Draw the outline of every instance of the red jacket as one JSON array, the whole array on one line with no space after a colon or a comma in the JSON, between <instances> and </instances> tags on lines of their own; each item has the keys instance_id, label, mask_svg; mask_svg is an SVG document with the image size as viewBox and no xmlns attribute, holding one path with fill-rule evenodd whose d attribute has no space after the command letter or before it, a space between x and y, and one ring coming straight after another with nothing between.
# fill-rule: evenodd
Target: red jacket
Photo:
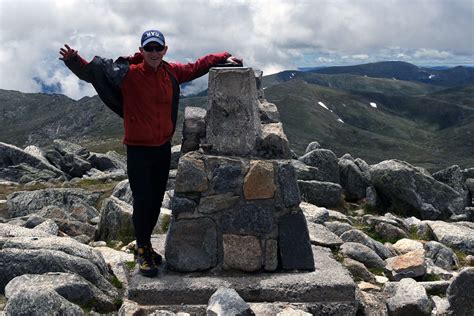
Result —
<instances>
[{"instance_id":1,"label":"red jacket","mask_svg":"<svg viewBox=\"0 0 474 316\"><path fill-rule=\"evenodd\" d=\"M172 138L175 128L175 123L172 118L172 106L173 88L171 75L180 84L197 78L207 73L211 67L224 61L231 56L228 52L204 56L193 63L184 64L163 62L156 71L143 61L140 53L130 58L131 65L122 83L121 88L123 98L124 120L125 135L123 141L126 145L158 146L167 142Z\"/></svg>"},{"instance_id":2,"label":"red jacket","mask_svg":"<svg viewBox=\"0 0 474 316\"><path fill-rule=\"evenodd\" d=\"M123 143L129 145L152 146L158 146L167 142L171 139L175 129L178 104L179 100L179 84L193 80L207 73L211 67L225 61L232 54L224 53L206 55L193 63L183 64L162 62L156 72L144 63L140 52L129 58L120 58L114 62L96 56L89 64L79 56L73 60L67 61L66 65L81 79L93 84L104 103L116 113L124 118L124 126L125 132Z\"/></svg>"}]
</instances>

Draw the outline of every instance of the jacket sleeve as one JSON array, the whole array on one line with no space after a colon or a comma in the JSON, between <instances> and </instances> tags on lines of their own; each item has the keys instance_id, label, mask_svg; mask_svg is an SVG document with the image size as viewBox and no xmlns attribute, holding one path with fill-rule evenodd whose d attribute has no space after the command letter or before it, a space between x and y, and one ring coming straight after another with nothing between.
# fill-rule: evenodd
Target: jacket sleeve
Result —
<instances>
[{"instance_id":1,"label":"jacket sleeve","mask_svg":"<svg viewBox=\"0 0 474 316\"><path fill-rule=\"evenodd\" d=\"M186 82L193 80L204 75L208 72L211 67L215 66L220 63L224 62L232 55L227 52L222 52L224 53L210 54L200 58L195 62L186 64L174 63L170 63L171 67L176 74L177 80L180 84Z\"/></svg>"},{"instance_id":2,"label":"jacket sleeve","mask_svg":"<svg viewBox=\"0 0 474 316\"><path fill-rule=\"evenodd\" d=\"M89 63L85 60L79 55L77 54L75 57L64 61L65 65L80 79L85 81L91 83L93 79L93 75L91 71L90 72L90 67L87 67Z\"/></svg>"},{"instance_id":3,"label":"jacket sleeve","mask_svg":"<svg viewBox=\"0 0 474 316\"><path fill-rule=\"evenodd\" d=\"M121 117L123 117L123 101L120 87L129 69L129 63L127 59L120 57L115 62L111 59L107 59L95 56L93 60L88 63L78 55L75 58L65 61L66 66L81 79L92 84L105 105Z\"/></svg>"}]
</instances>

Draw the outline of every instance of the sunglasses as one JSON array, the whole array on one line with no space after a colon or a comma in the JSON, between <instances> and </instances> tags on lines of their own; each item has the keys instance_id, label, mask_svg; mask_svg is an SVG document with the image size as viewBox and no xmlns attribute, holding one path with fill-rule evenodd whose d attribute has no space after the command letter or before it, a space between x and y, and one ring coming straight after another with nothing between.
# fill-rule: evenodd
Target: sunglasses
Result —
<instances>
[{"instance_id":1,"label":"sunglasses","mask_svg":"<svg viewBox=\"0 0 474 316\"><path fill-rule=\"evenodd\" d=\"M165 46L159 45L160 46L152 45L147 45L142 48L147 52L154 52L152 51L160 52L164 50L165 48Z\"/></svg>"}]
</instances>

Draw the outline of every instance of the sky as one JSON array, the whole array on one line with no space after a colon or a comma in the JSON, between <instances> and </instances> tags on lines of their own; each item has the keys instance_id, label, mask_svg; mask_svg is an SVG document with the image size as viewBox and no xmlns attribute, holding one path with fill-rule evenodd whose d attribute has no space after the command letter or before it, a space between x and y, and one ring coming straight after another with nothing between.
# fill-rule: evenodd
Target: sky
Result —
<instances>
[{"instance_id":1,"label":"sky","mask_svg":"<svg viewBox=\"0 0 474 316\"><path fill-rule=\"evenodd\" d=\"M54 91L75 99L96 94L92 86L79 80L58 59L58 50L66 43L78 50L81 56L89 62L95 55L115 59L138 51L141 35L145 30L158 29L164 33L168 49L165 59L171 62L187 63L209 53L226 51L244 59L245 66L263 70L264 75L302 67L360 64L388 60L406 61L421 66L454 65L474 65L474 0L256 0L252 1L222 0L107 1L75 0L48 1L0 0L0 89L34 92ZM184 88L186 94L199 92L207 86L207 78L200 78Z\"/></svg>"}]
</instances>

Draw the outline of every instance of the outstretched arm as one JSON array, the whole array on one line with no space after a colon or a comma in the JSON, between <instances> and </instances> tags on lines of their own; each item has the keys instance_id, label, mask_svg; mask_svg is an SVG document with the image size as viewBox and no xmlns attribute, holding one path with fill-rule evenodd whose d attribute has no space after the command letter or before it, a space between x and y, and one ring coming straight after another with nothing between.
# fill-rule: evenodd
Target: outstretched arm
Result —
<instances>
[{"instance_id":1,"label":"outstretched arm","mask_svg":"<svg viewBox=\"0 0 474 316\"><path fill-rule=\"evenodd\" d=\"M178 78L177 79L179 83L187 82L195 79L204 75L208 72L210 68L216 66L221 63L229 63L237 65L242 65L242 60L234 56L227 52L220 53L207 55L199 59L195 62L186 64L174 63L170 63L176 72Z\"/></svg>"},{"instance_id":2,"label":"outstretched arm","mask_svg":"<svg viewBox=\"0 0 474 316\"><path fill-rule=\"evenodd\" d=\"M77 50L72 49L68 44L65 44L64 47L60 48L59 54L62 56L58 58L63 61L69 69L81 79L91 83L91 79L92 80L90 72L87 71L85 66L89 63L79 55Z\"/></svg>"}]
</instances>

